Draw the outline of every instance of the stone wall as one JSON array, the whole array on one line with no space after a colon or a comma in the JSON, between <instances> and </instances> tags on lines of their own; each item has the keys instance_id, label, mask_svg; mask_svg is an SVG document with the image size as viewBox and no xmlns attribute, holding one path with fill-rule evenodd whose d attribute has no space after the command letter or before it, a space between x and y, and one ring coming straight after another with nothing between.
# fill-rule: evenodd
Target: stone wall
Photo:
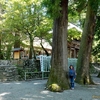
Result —
<instances>
[{"instance_id":1,"label":"stone wall","mask_svg":"<svg viewBox=\"0 0 100 100\"><path fill-rule=\"evenodd\" d=\"M18 76L17 67L14 65L12 65L11 61L7 60L0 60L0 80L1 82L14 81L18 80Z\"/></svg>"},{"instance_id":2,"label":"stone wall","mask_svg":"<svg viewBox=\"0 0 100 100\"><path fill-rule=\"evenodd\" d=\"M3 82L10 81L14 81L18 80L18 75L17 68L15 66L11 66L3 65L1 66L0 64L0 81Z\"/></svg>"},{"instance_id":3,"label":"stone wall","mask_svg":"<svg viewBox=\"0 0 100 100\"><path fill-rule=\"evenodd\" d=\"M25 72L29 71L27 72L33 72L40 71L40 62L37 60L28 59L26 60L21 59L19 60L0 60L0 81L2 82L15 81L24 79Z\"/></svg>"}]
</instances>

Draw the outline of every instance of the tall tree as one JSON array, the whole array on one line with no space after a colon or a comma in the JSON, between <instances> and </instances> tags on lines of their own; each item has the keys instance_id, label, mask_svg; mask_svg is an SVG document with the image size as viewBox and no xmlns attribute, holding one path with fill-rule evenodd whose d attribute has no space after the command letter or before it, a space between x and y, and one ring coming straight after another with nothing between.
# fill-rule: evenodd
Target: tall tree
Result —
<instances>
[{"instance_id":1,"label":"tall tree","mask_svg":"<svg viewBox=\"0 0 100 100\"><path fill-rule=\"evenodd\" d=\"M9 28L12 32L16 33L16 32L20 35L20 39L21 39L25 41L27 40L23 39L22 38L24 33L24 35L26 35L28 42L29 40L30 46L29 58L32 59L32 56L33 54L35 58L34 46L33 48L34 43L32 42L34 42L34 38L39 36L38 34L40 33L47 34L48 28L46 27L51 25L50 24L47 19L45 21L45 11L44 7L42 10L41 1L43 0L36 1L38 0L20 0L14 1L16 0L11 0L8 2L6 2L6 11L4 11L8 13L5 13L5 18L6 16L5 20L6 26L9 26ZM48 26L47 24L48 22ZM21 40L20 41L21 43Z\"/></svg>"},{"instance_id":2,"label":"tall tree","mask_svg":"<svg viewBox=\"0 0 100 100\"><path fill-rule=\"evenodd\" d=\"M66 79L66 74L68 70L67 69L67 32L68 16L68 0L54 0L56 1L51 0L53 1L49 0L49 1L47 0L48 5L49 3L48 9L49 7L48 11L54 19L53 28L53 36L52 51L51 67L51 68L49 77L47 83L47 88L48 86L50 90L53 90L52 84L53 86L53 84L57 84L60 89L68 89L69 87L69 83L67 77ZM54 91L58 91L56 90L54 90Z\"/></svg>"},{"instance_id":3,"label":"tall tree","mask_svg":"<svg viewBox=\"0 0 100 100\"><path fill-rule=\"evenodd\" d=\"M96 20L96 16L98 7L98 4L99 0L88 0L87 10L86 14L86 18L83 31L81 42L80 47L78 59L77 68L77 73L76 82L80 83L81 84L91 84L92 82L89 71L89 66L91 54L92 44L94 36L95 27L96 23L95 25Z\"/></svg>"},{"instance_id":4,"label":"tall tree","mask_svg":"<svg viewBox=\"0 0 100 100\"><path fill-rule=\"evenodd\" d=\"M3 20L2 16L4 12L3 7L1 6L3 6L1 2L0 3L0 59L1 59L5 58L3 57L2 46L2 26Z\"/></svg>"},{"instance_id":5,"label":"tall tree","mask_svg":"<svg viewBox=\"0 0 100 100\"><path fill-rule=\"evenodd\" d=\"M12 0L8 2L7 1L6 8L5 12L8 12L6 13L5 14L6 17L5 20L6 25L10 27L8 28L13 32L19 34L20 37L23 37L23 33L27 36L30 44L29 60L30 59L32 59L32 55L35 55L33 44L33 42L35 35L37 31L37 28L38 20L37 16L40 15L41 12L38 11L41 9L40 4L40 0L39 2L35 0L34 1L30 0L26 1L24 0L20 0L16 1ZM15 43L16 45L17 43L17 48L20 42L17 42L16 44L16 40Z\"/></svg>"}]
</instances>

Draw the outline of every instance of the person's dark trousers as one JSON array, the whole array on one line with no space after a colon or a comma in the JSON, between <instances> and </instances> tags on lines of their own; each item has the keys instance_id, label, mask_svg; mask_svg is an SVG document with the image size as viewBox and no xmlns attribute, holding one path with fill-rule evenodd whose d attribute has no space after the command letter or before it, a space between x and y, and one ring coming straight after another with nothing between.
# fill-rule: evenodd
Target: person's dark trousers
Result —
<instances>
[{"instance_id":1,"label":"person's dark trousers","mask_svg":"<svg viewBox=\"0 0 100 100\"><path fill-rule=\"evenodd\" d=\"M74 77L70 77L70 82L71 88L74 88Z\"/></svg>"}]
</instances>

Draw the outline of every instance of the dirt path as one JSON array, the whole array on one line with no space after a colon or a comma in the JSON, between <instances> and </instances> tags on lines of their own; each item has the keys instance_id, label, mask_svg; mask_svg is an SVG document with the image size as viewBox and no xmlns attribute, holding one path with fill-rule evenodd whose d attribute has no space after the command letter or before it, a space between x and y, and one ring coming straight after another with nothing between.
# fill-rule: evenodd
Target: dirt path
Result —
<instances>
[{"instance_id":1,"label":"dirt path","mask_svg":"<svg viewBox=\"0 0 100 100\"><path fill-rule=\"evenodd\" d=\"M43 89L45 88L45 83L46 85L47 80L42 80L26 81L16 82L4 83L0 83L0 100L100 100L100 78L97 78L94 74L92 77L95 83L96 81L97 85L82 86L77 84L75 84L75 90L67 90L61 93L56 92L58 93L51 92L47 90Z\"/></svg>"}]
</instances>

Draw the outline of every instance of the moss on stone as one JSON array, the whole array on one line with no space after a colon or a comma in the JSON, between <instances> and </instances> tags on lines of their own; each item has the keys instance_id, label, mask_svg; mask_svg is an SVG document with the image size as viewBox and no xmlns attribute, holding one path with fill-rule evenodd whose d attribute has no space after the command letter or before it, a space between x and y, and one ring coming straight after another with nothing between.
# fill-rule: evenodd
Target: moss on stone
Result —
<instances>
[{"instance_id":1,"label":"moss on stone","mask_svg":"<svg viewBox=\"0 0 100 100\"><path fill-rule=\"evenodd\" d=\"M48 89L51 91L56 92L62 92L63 91L59 85L55 83L50 85L49 85Z\"/></svg>"}]
</instances>

